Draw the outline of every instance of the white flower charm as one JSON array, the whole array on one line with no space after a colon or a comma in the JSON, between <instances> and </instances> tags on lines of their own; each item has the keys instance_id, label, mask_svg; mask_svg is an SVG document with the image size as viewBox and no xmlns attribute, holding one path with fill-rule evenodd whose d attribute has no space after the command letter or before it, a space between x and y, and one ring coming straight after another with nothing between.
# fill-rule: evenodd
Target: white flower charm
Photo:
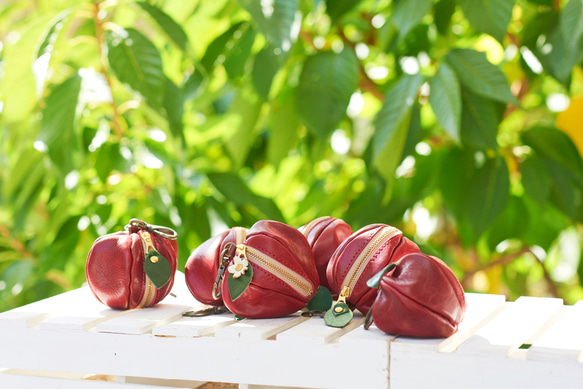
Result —
<instances>
[{"instance_id":1,"label":"white flower charm","mask_svg":"<svg viewBox=\"0 0 583 389\"><path fill-rule=\"evenodd\" d=\"M229 273L233 274L233 278L238 278L245 273L248 269L249 264L246 258L242 256L238 256L234 258L234 263L228 267L228 269Z\"/></svg>"}]
</instances>

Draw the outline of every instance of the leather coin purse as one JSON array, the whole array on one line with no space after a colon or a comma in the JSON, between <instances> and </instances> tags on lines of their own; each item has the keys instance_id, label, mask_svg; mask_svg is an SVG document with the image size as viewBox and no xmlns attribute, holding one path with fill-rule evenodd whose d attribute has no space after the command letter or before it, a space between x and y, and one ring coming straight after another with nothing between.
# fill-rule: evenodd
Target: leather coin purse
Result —
<instances>
[{"instance_id":1,"label":"leather coin purse","mask_svg":"<svg viewBox=\"0 0 583 389\"><path fill-rule=\"evenodd\" d=\"M384 224L372 224L362 228L351 235L336 249L327 267L327 278L333 295L338 295L338 299L324 318L328 325L339 327L346 325L352 318L351 308L355 307L364 314L368 312L376 297L376 290L372 289L365 284L368 280L391 262L395 262L407 254L421 251L416 244L404 236L401 231L394 227Z\"/></svg>"},{"instance_id":2,"label":"leather coin purse","mask_svg":"<svg viewBox=\"0 0 583 389\"><path fill-rule=\"evenodd\" d=\"M86 265L86 279L91 290L97 299L109 307L116 309L128 309L149 307L157 303L169 294L172 288L177 265L178 250L176 241L177 235L175 231L166 227L150 225L138 219L132 219L123 232L117 232L99 237L94 243L88 254Z\"/></svg>"},{"instance_id":3,"label":"leather coin purse","mask_svg":"<svg viewBox=\"0 0 583 389\"><path fill-rule=\"evenodd\" d=\"M403 256L398 262L392 264L370 280L369 286L379 290L370 313L367 317L366 328L371 324L371 319L380 330L391 334L428 338L447 337L454 333L465 316L466 304L464 292L462 287L452 271L443 261L435 257L419 253L414 253Z\"/></svg>"},{"instance_id":4,"label":"leather coin purse","mask_svg":"<svg viewBox=\"0 0 583 389\"><path fill-rule=\"evenodd\" d=\"M237 245L243 243L246 237L248 229L241 227L233 227L207 240L193 251L187 260L185 267L185 279L188 288L195 299L205 304L213 306L223 306L222 293L222 286L220 283L220 279L226 270L226 266L233 256ZM221 266L224 260L227 261L225 265ZM219 276L219 269L221 269L221 273Z\"/></svg>"},{"instance_id":5,"label":"leather coin purse","mask_svg":"<svg viewBox=\"0 0 583 389\"><path fill-rule=\"evenodd\" d=\"M352 230L349 224L340 219L328 216L324 216L313 220L298 229L307 239L312 249L317 270L319 275L320 285L330 289L326 274L326 270L331 257L334 252L341 243L352 234Z\"/></svg>"},{"instance_id":6,"label":"leather coin purse","mask_svg":"<svg viewBox=\"0 0 583 389\"><path fill-rule=\"evenodd\" d=\"M230 242L225 253L230 261L225 264L226 271L222 283L222 296L224 304L230 311L243 318L267 318L284 316L295 312L306 306L319 289L319 279L311 249L306 238L295 228L276 221L263 220L254 224L248 231L244 241L236 245Z\"/></svg>"}]
</instances>

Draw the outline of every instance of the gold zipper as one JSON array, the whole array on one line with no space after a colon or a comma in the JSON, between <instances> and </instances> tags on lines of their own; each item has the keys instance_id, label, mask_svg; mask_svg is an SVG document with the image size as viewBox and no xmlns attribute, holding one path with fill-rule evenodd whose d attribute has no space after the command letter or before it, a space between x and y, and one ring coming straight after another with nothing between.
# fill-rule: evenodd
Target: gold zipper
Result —
<instances>
[{"instance_id":1,"label":"gold zipper","mask_svg":"<svg viewBox=\"0 0 583 389\"><path fill-rule=\"evenodd\" d=\"M145 282L146 280L144 295L139 303L136 308L140 308L147 307L151 305L155 299L157 289L153 283L147 275L145 275ZM137 234L140 236L142 243L144 252L144 256L151 250L155 250L151 237L150 233L142 230ZM155 255L149 258L151 261L156 262L158 259Z\"/></svg>"},{"instance_id":2,"label":"gold zipper","mask_svg":"<svg viewBox=\"0 0 583 389\"><path fill-rule=\"evenodd\" d=\"M399 234L401 234L401 231L394 227L390 226L386 226L379 230L360 253L353 265L352 265L343 281L340 289L341 291L338 300L344 302L350 295L370 260L370 254L376 251L386 240L390 239Z\"/></svg>"},{"instance_id":3,"label":"gold zipper","mask_svg":"<svg viewBox=\"0 0 583 389\"><path fill-rule=\"evenodd\" d=\"M313 294L313 289L311 283L298 273L253 247L243 244L239 244L237 247L237 256L242 255L250 262L260 267L283 281L298 293L304 297L308 297Z\"/></svg>"}]
</instances>

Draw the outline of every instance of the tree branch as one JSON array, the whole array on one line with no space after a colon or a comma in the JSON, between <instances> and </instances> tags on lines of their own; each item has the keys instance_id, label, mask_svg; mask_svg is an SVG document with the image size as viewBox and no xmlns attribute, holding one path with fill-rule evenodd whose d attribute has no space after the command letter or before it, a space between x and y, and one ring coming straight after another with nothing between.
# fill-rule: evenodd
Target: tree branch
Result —
<instances>
[{"instance_id":1,"label":"tree branch","mask_svg":"<svg viewBox=\"0 0 583 389\"><path fill-rule=\"evenodd\" d=\"M556 298L559 297L559 293L557 288L554 282L543 261L533 252L529 249L530 254L535 258L537 262L541 267L543 271L543 275L549 292L551 296Z\"/></svg>"},{"instance_id":2,"label":"tree branch","mask_svg":"<svg viewBox=\"0 0 583 389\"><path fill-rule=\"evenodd\" d=\"M13 237L10 231L4 224L0 223L0 236L1 236L7 239L12 249L20 254L25 259L35 260L34 255L28 251L26 247L17 239Z\"/></svg>"}]
</instances>

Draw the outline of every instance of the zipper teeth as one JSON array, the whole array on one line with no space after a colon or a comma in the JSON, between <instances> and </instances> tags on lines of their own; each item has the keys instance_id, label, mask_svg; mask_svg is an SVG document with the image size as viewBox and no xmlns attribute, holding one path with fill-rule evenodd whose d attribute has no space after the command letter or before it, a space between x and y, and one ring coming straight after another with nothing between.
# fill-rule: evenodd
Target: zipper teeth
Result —
<instances>
[{"instance_id":1,"label":"zipper teeth","mask_svg":"<svg viewBox=\"0 0 583 389\"><path fill-rule=\"evenodd\" d=\"M324 217L320 217L311 221L307 224L302 227L301 227L300 231L303 235L307 237L307 236L316 225L326 218L325 215Z\"/></svg>"},{"instance_id":2,"label":"zipper teeth","mask_svg":"<svg viewBox=\"0 0 583 389\"><path fill-rule=\"evenodd\" d=\"M136 308L142 308L147 307L151 305L155 299L156 294L156 290L155 286L148 276L145 273L145 289L143 297L139 303ZM144 257L148 251L148 245L147 240L151 240L150 234L146 231L142 231L138 234L143 245ZM143 236L147 234L147 238Z\"/></svg>"},{"instance_id":3,"label":"zipper teeth","mask_svg":"<svg viewBox=\"0 0 583 389\"><path fill-rule=\"evenodd\" d=\"M307 297L311 295L313 291L311 283L304 278L298 273L256 249L248 245L244 245L247 257L248 260L274 275L283 281L302 296Z\"/></svg>"},{"instance_id":4,"label":"zipper teeth","mask_svg":"<svg viewBox=\"0 0 583 389\"><path fill-rule=\"evenodd\" d=\"M391 226L386 226L376 233L374 237L365 247L351 267L344 280L340 289L341 290L348 286L350 295L356 283L366 268L366 264L370 261L370 254L376 250L386 239L390 239L395 236L401 233L401 231Z\"/></svg>"},{"instance_id":5,"label":"zipper teeth","mask_svg":"<svg viewBox=\"0 0 583 389\"><path fill-rule=\"evenodd\" d=\"M140 302L137 307L138 308L142 308L147 307L151 305L155 299L156 293L156 289L154 285L147 275L146 280L145 291L141 301Z\"/></svg>"}]
</instances>

